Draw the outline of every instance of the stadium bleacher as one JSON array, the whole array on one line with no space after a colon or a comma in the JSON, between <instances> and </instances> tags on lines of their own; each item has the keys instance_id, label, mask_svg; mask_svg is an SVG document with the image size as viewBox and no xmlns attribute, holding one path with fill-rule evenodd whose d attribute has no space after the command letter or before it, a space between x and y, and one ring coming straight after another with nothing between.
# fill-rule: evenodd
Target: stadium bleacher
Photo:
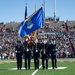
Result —
<instances>
[{"instance_id":1,"label":"stadium bleacher","mask_svg":"<svg viewBox=\"0 0 75 75\"><path fill-rule=\"evenodd\" d=\"M61 53L65 52L66 55L68 52L72 54L72 50L71 52L70 47L68 43L69 43L67 39L68 39L67 36L67 35L70 36L72 44L73 44L73 45L75 49L75 41L74 43L75 37L75 21L67 21L67 25L68 25L69 32L66 32L65 29L65 24L63 28L63 24L66 23L64 21L60 21L56 22L51 21L49 22L45 22L45 26L37 30L38 32L38 34L41 33L41 35L37 35L38 38L42 40L42 38L46 40L47 38L51 38L52 39L53 38L57 40L58 48L59 51L58 52L60 51ZM2 47L2 52L0 53L6 53L4 52L8 53L9 48L10 50L9 52L11 56L12 53L14 53L14 46L16 43L17 39L19 39L23 41L24 39L25 38L20 38L18 35L18 27L20 23L21 22L8 22L10 23L6 23L5 26L0 33L0 44ZM3 28L1 27L5 24L0 24L0 28ZM71 57L73 57L72 55ZM67 34L68 33L70 34ZM61 56L62 58L62 55Z\"/></svg>"}]
</instances>

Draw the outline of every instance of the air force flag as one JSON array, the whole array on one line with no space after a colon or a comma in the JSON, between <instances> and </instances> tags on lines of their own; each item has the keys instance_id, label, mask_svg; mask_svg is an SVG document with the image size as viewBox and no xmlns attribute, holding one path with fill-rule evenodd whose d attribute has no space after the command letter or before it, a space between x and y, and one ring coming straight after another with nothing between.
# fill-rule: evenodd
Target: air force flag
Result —
<instances>
[{"instance_id":1,"label":"air force flag","mask_svg":"<svg viewBox=\"0 0 75 75\"><path fill-rule=\"evenodd\" d=\"M24 21L26 22L23 21L20 25L19 32L20 37L22 37L26 36L26 35L31 33L44 25L44 20L43 9L42 6L39 10L34 13L28 18Z\"/></svg>"}]
</instances>

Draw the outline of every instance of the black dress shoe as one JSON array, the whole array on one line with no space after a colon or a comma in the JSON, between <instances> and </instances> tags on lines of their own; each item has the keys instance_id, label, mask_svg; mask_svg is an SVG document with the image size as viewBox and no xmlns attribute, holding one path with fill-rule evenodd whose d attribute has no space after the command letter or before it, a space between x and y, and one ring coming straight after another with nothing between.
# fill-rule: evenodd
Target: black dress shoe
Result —
<instances>
[{"instance_id":1,"label":"black dress shoe","mask_svg":"<svg viewBox=\"0 0 75 75\"><path fill-rule=\"evenodd\" d=\"M36 68L35 69L36 71Z\"/></svg>"},{"instance_id":2,"label":"black dress shoe","mask_svg":"<svg viewBox=\"0 0 75 75\"><path fill-rule=\"evenodd\" d=\"M54 69L54 68L55 67L51 68Z\"/></svg>"},{"instance_id":3,"label":"black dress shoe","mask_svg":"<svg viewBox=\"0 0 75 75\"><path fill-rule=\"evenodd\" d=\"M30 70L30 68L27 69Z\"/></svg>"},{"instance_id":4,"label":"black dress shoe","mask_svg":"<svg viewBox=\"0 0 75 75\"><path fill-rule=\"evenodd\" d=\"M45 68L48 69L48 67Z\"/></svg>"},{"instance_id":5,"label":"black dress shoe","mask_svg":"<svg viewBox=\"0 0 75 75\"><path fill-rule=\"evenodd\" d=\"M57 68L57 66L54 67Z\"/></svg>"},{"instance_id":6,"label":"black dress shoe","mask_svg":"<svg viewBox=\"0 0 75 75\"><path fill-rule=\"evenodd\" d=\"M19 70L18 67L17 70Z\"/></svg>"}]
</instances>

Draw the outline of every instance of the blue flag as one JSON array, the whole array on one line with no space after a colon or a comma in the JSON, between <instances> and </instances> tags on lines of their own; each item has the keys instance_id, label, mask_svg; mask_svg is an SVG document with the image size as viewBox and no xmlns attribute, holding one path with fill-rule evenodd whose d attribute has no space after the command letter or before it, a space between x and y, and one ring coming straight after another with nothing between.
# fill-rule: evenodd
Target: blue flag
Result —
<instances>
[{"instance_id":1,"label":"blue flag","mask_svg":"<svg viewBox=\"0 0 75 75\"><path fill-rule=\"evenodd\" d=\"M19 25L21 26L19 30L19 34L21 38L22 37L26 36L26 35L31 33L39 28L41 28L44 24L44 20L43 9L42 6L39 10L32 14L29 18L25 20L25 23L24 21Z\"/></svg>"},{"instance_id":2,"label":"blue flag","mask_svg":"<svg viewBox=\"0 0 75 75\"><path fill-rule=\"evenodd\" d=\"M24 21L22 21L18 27L19 30L20 28L24 23Z\"/></svg>"}]
</instances>

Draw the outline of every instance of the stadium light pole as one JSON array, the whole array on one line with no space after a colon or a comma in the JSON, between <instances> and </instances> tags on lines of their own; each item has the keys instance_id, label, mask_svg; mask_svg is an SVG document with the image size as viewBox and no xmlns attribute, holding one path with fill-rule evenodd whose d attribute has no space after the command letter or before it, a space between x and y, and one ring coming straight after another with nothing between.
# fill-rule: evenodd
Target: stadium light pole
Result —
<instances>
[{"instance_id":1,"label":"stadium light pole","mask_svg":"<svg viewBox=\"0 0 75 75\"><path fill-rule=\"evenodd\" d=\"M56 0L54 0L54 20L56 23Z\"/></svg>"},{"instance_id":2,"label":"stadium light pole","mask_svg":"<svg viewBox=\"0 0 75 75\"><path fill-rule=\"evenodd\" d=\"M43 4L44 12L44 19L45 17L45 0L43 0Z\"/></svg>"}]
</instances>

